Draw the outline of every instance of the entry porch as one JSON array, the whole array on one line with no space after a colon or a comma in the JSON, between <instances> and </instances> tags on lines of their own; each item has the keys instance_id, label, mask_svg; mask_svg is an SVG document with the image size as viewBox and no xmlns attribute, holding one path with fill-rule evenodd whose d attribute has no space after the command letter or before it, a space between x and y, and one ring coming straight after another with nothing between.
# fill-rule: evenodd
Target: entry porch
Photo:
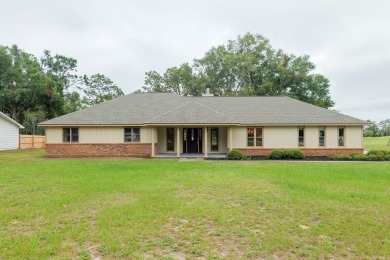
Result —
<instances>
[{"instance_id":1,"label":"entry porch","mask_svg":"<svg viewBox=\"0 0 390 260\"><path fill-rule=\"evenodd\" d=\"M197 126L159 126L154 128L152 132L152 143L156 144L152 146L152 157L167 158L175 157L186 158L224 158L226 154L230 149L232 130L231 132L231 127L214 125L202 126L195 125Z\"/></svg>"}]
</instances>

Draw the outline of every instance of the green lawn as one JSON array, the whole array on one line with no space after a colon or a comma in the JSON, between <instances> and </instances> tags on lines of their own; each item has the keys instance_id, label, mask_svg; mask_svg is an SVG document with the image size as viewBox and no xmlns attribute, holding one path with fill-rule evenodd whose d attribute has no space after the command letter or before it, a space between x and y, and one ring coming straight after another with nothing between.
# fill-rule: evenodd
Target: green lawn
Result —
<instances>
[{"instance_id":1,"label":"green lawn","mask_svg":"<svg viewBox=\"0 0 390 260\"><path fill-rule=\"evenodd\" d=\"M0 152L0 259L13 259L48 258L61 259L76 258L85 259L97 257L104 259L122 258L139 259L191 259L199 257L204 259L277 258L387 258L390 254L390 162L284 162L254 161L237 162L225 161L194 161L131 159L44 159L42 151L24 152Z\"/></svg>"},{"instance_id":2,"label":"green lawn","mask_svg":"<svg viewBox=\"0 0 390 260\"><path fill-rule=\"evenodd\" d=\"M390 136L385 136L387 137L364 137L364 149L367 150L390 150L390 146L387 145L389 141L390 137Z\"/></svg>"}]
</instances>

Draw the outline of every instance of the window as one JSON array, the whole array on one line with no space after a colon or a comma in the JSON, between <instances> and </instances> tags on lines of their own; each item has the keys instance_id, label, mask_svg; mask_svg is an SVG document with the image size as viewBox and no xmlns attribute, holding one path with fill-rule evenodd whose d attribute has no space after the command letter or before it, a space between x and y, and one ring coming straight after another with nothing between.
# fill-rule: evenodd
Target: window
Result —
<instances>
[{"instance_id":1,"label":"window","mask_svg":"<svg viewBox=\"0 0 390 260\"><path fill-rule=\"evenodd\" d=\"M248 128L247 131L247 146L263 146L263 129L261 128Z\"/></svg>"},{"instance_id":2,"label":"window","mask_svg":"<svg viewBox=\"0 0 390 260\"><path fill-rule=\"evenodd\" d=\"M321 146L325 146L325 128L319 128L319 144L320 148Z\"/></svg>"},{"instance_id":3,"label":"window","mask_svg":"<svg viewBox=\"0 0 390 260\"><path fill-rule=\"evenodd\" d=\"M340 146L344 146L344 128L338 128L338 145Z\"/></svg>"},{"instance_id":4,"label":"window","mask_svg":"<svg viewBox=\"0 0 390 260\"><path fill-rule=\"evenodd\" d=\"M262 128L256 128L256 146L260 146L264 145L262 143L262 136L263 136L262 132Z\"/></svg>"},{"instance_id":5,"label":"window","mask_svg":"<svg viewBox=\"0 0 390 260\"><path fill-rule=\"evenodd\" d=\"M304 146L304 128L299 128L298 131L298 142L299 146Z\"/></svg>"},{"instance_id":6,"label":"window","mask_svg":"<svg viewBox=\"0 0 390 260\"><path fill-rule=\"evenodd\" d=\"M167 151L174 151L174 128L167 128Z\"/></svg>"},{"instance_id":7,"label":"window","mask_svg":"<svg viewBox=\"0 0 390 260\"><path fill-rule=\"evenodd\" d=\"M124 131L124 141L127 142L140 142L140 128L125 128Z\"/></svg>"},{"instance_id":8,"label":"window","mask_svg":"<svg viewBox=\"0 0 390 260\"><path fill-rule=\"evenodd\" d=\"M79 138L78 137L78 128L63 128L63 142L78 142Z\"/></svg>"},{"instance_id":9,"label":"window","mask_svg":"<svg viewBox=\"0 0 390 260\"><path fill-rule=\"evenodd\" d=\"M218 128L211 128L211 151L218 151Z\"/></svg>"}]
</instances>

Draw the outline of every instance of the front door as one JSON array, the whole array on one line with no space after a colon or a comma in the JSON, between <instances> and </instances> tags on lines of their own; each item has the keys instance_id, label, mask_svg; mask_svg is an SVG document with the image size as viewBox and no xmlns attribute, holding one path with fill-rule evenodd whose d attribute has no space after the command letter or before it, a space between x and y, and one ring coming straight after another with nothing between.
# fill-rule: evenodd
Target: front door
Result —
<instances>
[{"instance_id":1,"label":"front door","mask_svg":"<svg viewBox=\"0 0 390 260\"><path fill-rule=\"evenodd\" d=\"M202 153L202 128L184 128L183 131L183 152L186 153Z\"/></svg>"}]
</instances>

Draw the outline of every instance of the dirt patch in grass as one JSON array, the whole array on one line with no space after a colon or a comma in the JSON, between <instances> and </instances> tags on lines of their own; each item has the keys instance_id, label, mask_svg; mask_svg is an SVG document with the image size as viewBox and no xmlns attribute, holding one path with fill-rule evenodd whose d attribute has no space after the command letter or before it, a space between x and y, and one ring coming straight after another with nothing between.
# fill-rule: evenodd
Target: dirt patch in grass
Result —
<instances>
[{"instance_id":1,"label":"dirt patch in grass","mask_svg":"<svg viewBox=\"0 0 390 260\"><path fill-rule=\"evenodd\" d=\"M142 245L155 253L156 258L169 257L175 259L185 259L232 258L242 258L250 255L252 249L247 239L244 234L236 234L208 219L197 220L197 221L178 218L170 218L166 224L162 229L168 232L162 233L159 237L155 237L148 241L148 245Z\"/></svg>"},{"instance_id":2,"label":"dirt patch in grass","mask_svg":"<svg viewBox=\"0 0 390 260\"><path fill-rule=\"evenodd\" d=\"M99 252L98 251L99 245L87 245L87 251L88 249L90 259L94 260L98 260L102 259Z\"/></svg>"}]
</instances>

